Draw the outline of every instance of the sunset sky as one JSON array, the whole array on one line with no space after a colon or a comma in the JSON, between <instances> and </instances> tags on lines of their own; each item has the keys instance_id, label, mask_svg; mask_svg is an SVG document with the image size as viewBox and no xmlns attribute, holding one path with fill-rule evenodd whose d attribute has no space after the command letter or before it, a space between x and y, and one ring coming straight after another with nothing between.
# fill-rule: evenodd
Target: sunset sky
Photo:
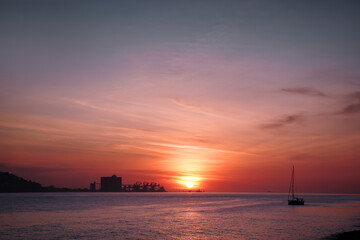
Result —
<instances>
[{"instance_id":1,"label":"sunset sky","mask_svg":"<svg viewBox=\"0 0 360 240\"><path fill-rule=\"evenodd\" d=\"M60 187L89 187L89 183L114 174L123 177L123 182L154 181L163 184L168 191L184 190L189 182L194 184L193 188L208 191L259 191L288 192L292 166L295 165L296 188L300 192L360 193L360 1L207 1L77 1L65 0L23 1L1 0L0 6L0 171L7 171L42 184Z\"/></svg>"}]
</instances>

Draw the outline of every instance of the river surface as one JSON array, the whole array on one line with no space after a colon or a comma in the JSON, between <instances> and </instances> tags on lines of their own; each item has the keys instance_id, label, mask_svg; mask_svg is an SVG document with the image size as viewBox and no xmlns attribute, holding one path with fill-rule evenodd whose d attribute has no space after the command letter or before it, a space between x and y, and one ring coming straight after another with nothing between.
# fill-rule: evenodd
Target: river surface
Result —
<instances>
[{"instance_id":1,"label":"river surface","mask_svg":"<svg viewBox=\"0 0 360 240\"><path fill-rule=\"evenodd\" d=\"M287 195L281 194L211 193L1 193L0 198L0 239L319 239L334 233L360 229L360 195L302 195L305 199L305 206L287 206Z\"/></svg>"}]
</instances>

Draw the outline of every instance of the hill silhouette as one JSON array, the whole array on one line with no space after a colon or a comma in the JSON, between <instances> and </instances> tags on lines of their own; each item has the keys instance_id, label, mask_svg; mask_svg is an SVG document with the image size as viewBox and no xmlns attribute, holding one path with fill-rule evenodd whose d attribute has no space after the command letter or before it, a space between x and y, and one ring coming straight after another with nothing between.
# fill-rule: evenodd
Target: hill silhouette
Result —
<instances>
[{"instance_id":1,"label":"hill silhouette","mask_svg":"<svg viewBox=\"0 0 360 240\"><path fill-rule=\"evenodd\" d=\"M38 192L43 191L44 188L39 183L31 181L26 180L22 178L12 174L8 172L0 172L0 192Z\"/></svg>"},{"instance_id":2,"label":"hill silhouette","mask_svg":"<svg viewBox=\"0 0 360 240\"><path fill-rule=\"evenodd\" d=\"M57 188L53 186L47 187L43 187L40 183L34 182L30 180L26 180L22 178L8 172L0 172L0 192L62 192L87 191L89 190L85 188L81 189Z\"/></svg>"}]
</instances>

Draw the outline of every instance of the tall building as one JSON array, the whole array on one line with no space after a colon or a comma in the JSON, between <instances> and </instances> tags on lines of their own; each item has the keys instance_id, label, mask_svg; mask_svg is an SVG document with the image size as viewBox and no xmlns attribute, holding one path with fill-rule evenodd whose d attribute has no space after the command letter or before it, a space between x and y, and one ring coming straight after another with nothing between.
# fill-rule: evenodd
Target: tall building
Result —
<instances>
[{"instance_id":1,"label":"tall building","mask_svg":"<svg viewBox=\"0 0 360 240\"><path fill-rule=\"evenodd\" d=\"M101 191L108 192L118 192L122 191L122 178L115 175L111 176L113 177L101 177Z\"/></svg>"}]
</instances>

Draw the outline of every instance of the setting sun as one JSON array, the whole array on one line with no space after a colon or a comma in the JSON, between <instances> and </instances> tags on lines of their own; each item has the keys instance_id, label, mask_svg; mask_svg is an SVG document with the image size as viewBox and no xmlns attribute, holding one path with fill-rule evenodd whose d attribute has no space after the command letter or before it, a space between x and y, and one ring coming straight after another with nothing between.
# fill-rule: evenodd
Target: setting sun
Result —
<instances>
[{"instance_id":1,"label":"setting sun","mask_svg":"<svg viewBox=\"0 0 360 240\"><path fill-rule=\"evenodd\" d=\"M186 182L186 187L188 188L192 188L194 185L194 183L190 182Z\"/></svg>"}]
</instances>

